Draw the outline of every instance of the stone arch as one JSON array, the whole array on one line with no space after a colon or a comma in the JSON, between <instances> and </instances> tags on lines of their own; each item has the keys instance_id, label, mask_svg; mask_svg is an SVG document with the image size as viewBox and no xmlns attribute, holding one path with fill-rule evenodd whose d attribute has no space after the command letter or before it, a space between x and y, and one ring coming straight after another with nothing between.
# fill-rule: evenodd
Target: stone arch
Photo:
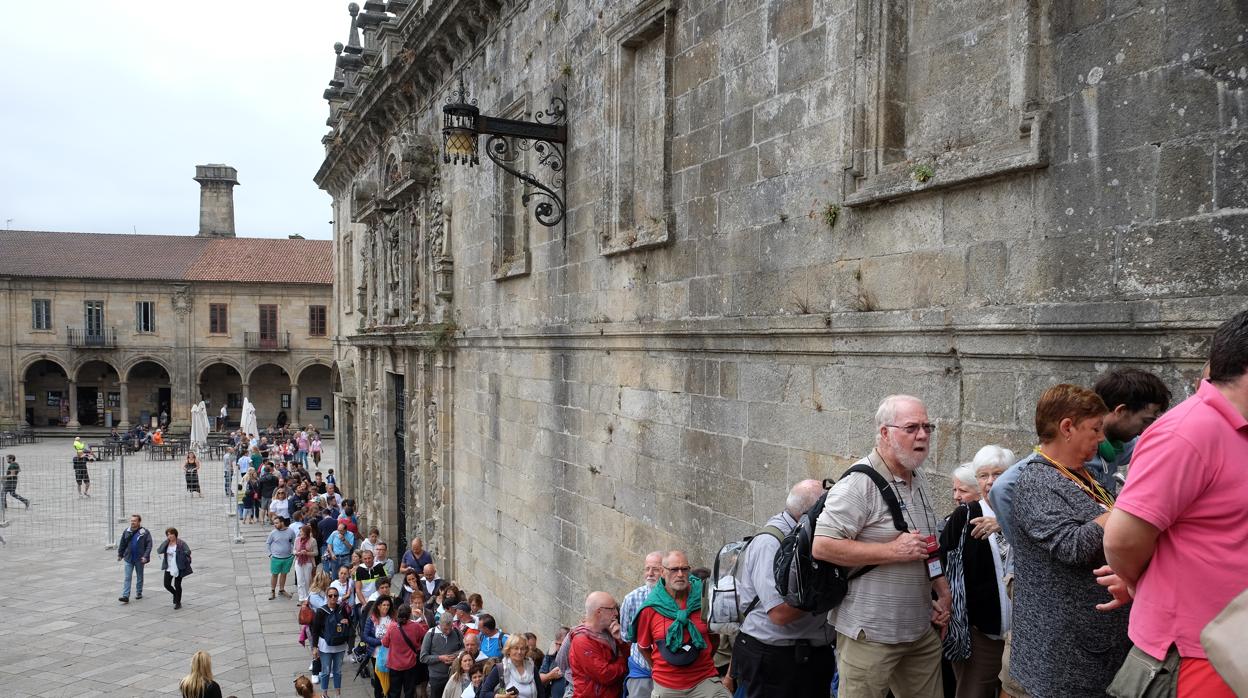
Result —
<instances>
[{"instance_id":1,"label":"stone arch","mask_svg":"<svg viewBox=\"0 0 1248 698\"><path fill-rule=\"evenodd\" d=\"M205 372L214 365L223 365L233 370L238 376L241 382L244 372L243 368L233 361L225 357L219 356L216 356L203 359L198 363L195 372L196 380L201 382Z\"/></svg>"},{"instance_id":2,"label":"stone arch","mask_svg":"<svg viewBox=\"0 0 1248 698\"><path fill-rule=\"evenodd\" d=\"M80 381L82 377L80 374L83 368L92 363L98 363L105 364L115 372L119 379L126 374L118 367L118 365L109 359L96 356L88 356L80 359L74 363L72 376L74 381Z\"/></svg>"},{"instance_id":3,"label":"stone arch","mask_svg":"<svg viewBox=\"0 0 1248 698\"><path fill-rule=\"evenodd\" d=\"M296 364L291 374L295 379L296 383L300 380L305 370L313 366L323 366L329 369L332 376L334 369L334 363L324 358L314 357L314 358L306 359Z\"/></svg>"},{"instance_id":4,"label":"stone arch","mask_svg":"<svg viewBox=\"0 0 1248 698\"><path fill-rule=\"evenodd\" d=\"M267 359L263 359L256 362L248 367L244 374L246 384L251 384L255 375L258 371L266 366L273 366L277 368L288 377L292 375L290 367L278 361Z\"/></svg>"},{"instance_id":5,"label":"stone arch","mask_svg":"<svg viewBox=\"0 0 1248 698\"><path fill-rule=\"evenodd\" d=\"M41 353L26 356L19 362L18 369L18 375L25 377L28 371L36 364L42 361L46 361L55 364L60 368L67 378L72 375L70 367L74 363L67 358L56 354Z\"/></svg>"},{"instance_id":6,"label":"stone arch","mask_svg":"<svg viewBox=\"0 0 1248 698\"><path fill-rule=\"evenodd\" d=\"M179 406L173 405L173 373L164 361L150 356L141 356L127 364L124 376L128 386L127 409L128 416L141 424L150 424L153 418L165 413L172 419ZM154 367L160 371L149 370Z\"/></svg>"},{"instance_id":7,"label":"stone arch","mask_svg":"<svg viewBox=\"0 0 1248 698\"><path fill-rule=\"evenodd\" d=\"M33 426L60 426L69 421L68 400L72 362L60 355L42 353L27 356L19 361L20 388L15 389L17 400L16 412L23 421ZM24 400L27 394L33 395L36 399L30 403ZM59 395L59 399L49 405L49 399ZM62 414L62 403L66 406Z\"/></svg>"},{"instance_id":8,"label":"stone arch","mask_svg":"<svg viewBox=\"0 0 1248 698\"><path fill-rule=\"evenodd\" d=\"M119 374L129 380L129 376L132 370L137 366L143 363L152 363L162 368L171 379L174 373L171 368L164 360L148 355L143 355L135 358L125 363Z\"/></svg>"}]
</instances>

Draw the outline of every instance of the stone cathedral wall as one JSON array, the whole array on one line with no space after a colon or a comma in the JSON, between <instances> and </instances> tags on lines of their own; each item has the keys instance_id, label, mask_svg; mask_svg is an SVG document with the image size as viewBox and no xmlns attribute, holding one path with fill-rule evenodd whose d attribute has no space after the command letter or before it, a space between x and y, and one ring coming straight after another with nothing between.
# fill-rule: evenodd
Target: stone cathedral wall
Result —
<instances>
[{"instance_id":1,"label":"stone cathedral wall","mask_svg":"<svg viewBox=\"0 0 1248 698\"><path fill-rule=\"evenodd\" d=\"M437 78L416 88L411 113L390 126L440 143L441 105L460 71L484 114L531 118L558 94L567 103L566 225L547 229L517 202L521 192L484 155L475 169L436 164L454 276L442 326L361 329L338 288L342 359L360 376L379 345L436 347L440 417L441 481L447 485L443 538L462 586L481 591L506 630L548 633L577 619L585 592L604 588L619 596L636 585L645 551L680 546L706 566L721 543L750 532L779 510L789 485L804 477L832 477L872 447L872 414L881 397L901 391L921 396L936 422L932 495L946 501L945 474L988 442L1024 451L1033 444L1032 407L1042 389L1060 380L1087 384L1110 366L1129 364L1157 371L1180 399L1189 394L1213 326L1248 305L1248 12L1237 2L1000 0L721 0L574 2L532 0L521 4L480 3L490 21L456 48ZM335 220L356 204L348 184L384 166L384 147L361 153L337 187ZM435 2L413 5L395 21L440 32L454 11ZM343 236L361 239L361 223L338 224L340 262L357 275L365 263L358 250L343 258ZM384 386L357 384L361 412ZM329 162L357 145L328 143Z\"/></svg>"}]
</instances>

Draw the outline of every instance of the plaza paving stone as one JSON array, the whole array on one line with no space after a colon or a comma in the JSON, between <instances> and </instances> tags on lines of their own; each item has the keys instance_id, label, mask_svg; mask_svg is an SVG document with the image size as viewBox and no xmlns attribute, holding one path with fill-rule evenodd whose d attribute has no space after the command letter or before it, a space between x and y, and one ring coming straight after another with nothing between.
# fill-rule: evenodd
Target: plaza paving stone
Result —
<instances>
[{"instance_id":1,"label":"plaza paving stone","mask_svg":"<svg viewBox=\"0 0 1248 698\"><path fill-rule=\"evenodd\" d=\"M219 459L206 459L200 471L204 498L189 498L180 469L181 461L148 461L141 457L126 459L127 511L139 511L158 546L166 526L176 526L192 549L194 573L184 580L183 608L175 611L156 558L146 566L144 599L118 603L123 572L114 549L104 547L106 537L113 543L126 523L114 522L108 532L107 472L120 463L91 463L92 498L78 498L73 489L70 439L46 439L40 443L0 449L0 455L15 454L22 468L17 491L34 502L28 510L10 498L1 532L0 569L7 571L7 590L0 605L5 621L0 632L0 698L113 696L135 698L178 694L178 683L188 672L192 653L204 649L212 655L214 675L226 696L261 698L293 696L292 679L309 668L309 655L297 642L296 605L291 599L268 600L268 561L263 548L269 527L241 525L243 544L234 543L235 520L228 516ZM342 694L348 698L372 696L368 683L354 678L356 665L345 662ZM322 469L334 466L332 445L322 462ZM287 587L295 592L293 573Z\"/></svg>"}]
</instances>

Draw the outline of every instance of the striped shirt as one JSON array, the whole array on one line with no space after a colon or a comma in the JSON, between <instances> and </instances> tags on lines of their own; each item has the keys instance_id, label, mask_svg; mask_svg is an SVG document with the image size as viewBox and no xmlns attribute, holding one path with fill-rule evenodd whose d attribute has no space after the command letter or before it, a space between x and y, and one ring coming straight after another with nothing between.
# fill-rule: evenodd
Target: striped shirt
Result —
<instances>
[{"instance_id":1,"label":"striped shirt","mask_svg":"<svg viewBox=\"0 0 1248 698\"><path fill-rule=\"evenodd\" d=\"M923 560L909 562L880 565L850 582L848 592L840 606L829 613L828 620L842 634L855 639L862 633L868 641L890 644L917 641L930 628L932 589ZM841 478L828 493L824 508L816 523L815 535L874 543L891 543L899 534L887 506L872 479L860 474ZM925 489L921 471L915 471L910 484L889 472L878 452L874 451L859 462L871 465L891 484L902 506L907 525L925 536L937 534L938 519L928 506L933 502Z\"/></svg>"}]
</instances>

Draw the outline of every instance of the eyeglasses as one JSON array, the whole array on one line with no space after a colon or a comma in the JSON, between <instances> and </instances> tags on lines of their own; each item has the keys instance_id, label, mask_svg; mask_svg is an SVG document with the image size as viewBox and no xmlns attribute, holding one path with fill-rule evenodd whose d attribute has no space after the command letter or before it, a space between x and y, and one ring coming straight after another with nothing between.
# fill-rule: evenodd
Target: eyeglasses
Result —
<instances>
[{"instance_id":1,"label":"eyeglasses","mask_svg":"<svg viewBox=\"0 0 1248 698\"><path fill-rule=\"evenodd\" d=\"M619 606L612 606L608 607L600 607L596 610L601 611L606 611L612 613L619 613Z\"/></svg>"},{"instance_id":2,"label":"eyeglasses","mask_svg":"<svg viewBox=\"0 0 1248 698\"><path fill-rule=\"evenodd\" d=\"M916 433L919 429L923 429L929 434L933 433L936 428L936 424L930 423L899 425L888 424L884 425L889 428L895 428L900 429L907 434L912 435Z\"/></svg>"},{"instance_id":3,"label":"eyeglasses","mask_svg":"<svg viewBox=\"0 0 1248 698\"><path fill-rule=\"evenodd\" d=\"M672 572L678 574L688 574L693 569L688 566L679 566L677 567L664 567L667 571Z\"/></svg>"}]
</instances>

